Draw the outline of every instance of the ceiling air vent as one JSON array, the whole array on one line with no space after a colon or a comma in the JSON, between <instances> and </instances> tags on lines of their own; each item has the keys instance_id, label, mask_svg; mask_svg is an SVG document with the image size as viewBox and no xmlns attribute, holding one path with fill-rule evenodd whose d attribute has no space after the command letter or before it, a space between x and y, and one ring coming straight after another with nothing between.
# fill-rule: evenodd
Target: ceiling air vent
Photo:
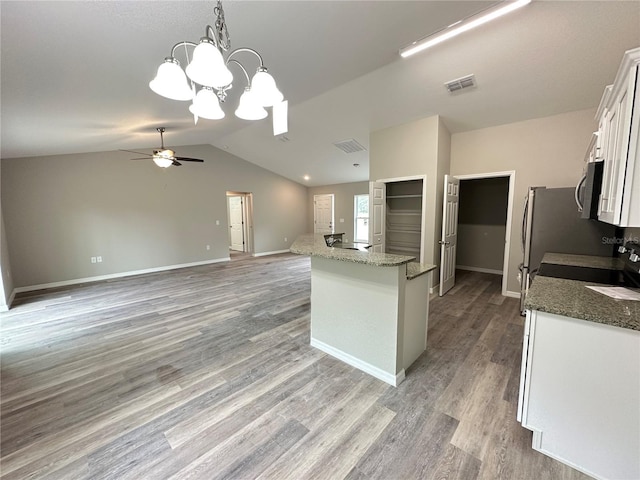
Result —
<instances>
[{"instance_id":1,"label":"ceiling air vent","mask_svg":"<svg viewBox=\"0 0 640 480\"><path fill-rule=\"evenodd\" d=\"M335 146L341 150L346 153L353 153L361 151L365 151L366 149L354 139L346 140L334 143Z\"/></svg>"},{"instance_id":2,"label":"ceiling air vent","mask_svg":"<svg viewBox=\"0 0 640 480\"><path fill-rule=\"evenodd\" d=\"M455 93L463 89L476 86L476 83L474 73L445 83L445 86L450 93Z\"/></svg>"}]
</instances>

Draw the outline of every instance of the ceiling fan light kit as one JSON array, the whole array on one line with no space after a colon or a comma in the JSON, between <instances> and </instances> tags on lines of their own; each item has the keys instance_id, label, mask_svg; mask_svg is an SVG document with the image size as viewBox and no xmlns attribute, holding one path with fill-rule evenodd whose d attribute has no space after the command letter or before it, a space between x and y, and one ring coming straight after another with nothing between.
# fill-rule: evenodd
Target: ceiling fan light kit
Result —
<instances>
[{"instance_id":1,"label":"ceiling fan light kit","mask_svg":"<svg viewBox=\"0 0 640 480\"><path fill-rule=\"evenodd\" d=\"M532 0L517 0L513 1L502 1L496 5L457 22L435 33L418 40L399 50L400 55L404 58L408 57L447 40L467 31L477 27L527 5Z\"/></svg>"},{"instance_id":2,"label":"ceiling fan light kit","mask_svg":"<svg viewBox=\"0 0 640 480\"><path fill-rule=\"evenodd\" d=\"M161 154L154 154L153 156L153 160L155 164L159 167L163 168L167 168L173 165L174 160L169 157L173 157L173 154L169 155L170 156L165 156Z\"/></svg>"},{"instance_id":3,"label":"ceiling fan light kit","mask_svg":"<svg viewBox=\"0 0 640 480\"><path fill-rule=\"evenodd\" d=\"M210 25L206 25L205 34L197 44L190 41L182 41L172 47L171 53L158 68L156 76L149 84L152 91L166 98L181 101L193 101L189 109L197 123L198 118L219 119L225 117L220 105L226 100L227 92L231 88L234 78L229 66L233 64L243 72L246 85L235 113L237 117L247 120L259 120L265 118L268 114L264 107L274 107L285 103L285 115L287 110L283 95L277 87L274 78L269 74L261 56L256 50L244 47L233 50L225 57L231 46L221 1L218 0L214 12L216 17L215 28ZM258 60L258 68L251 79L245 66L234 57L242 53L249 53ZM182 70L180 63L176 58L176 54L183 46L187 64L186 69ZM188 47L194 48L190 62Z\"/></svg>"}]
</instances>

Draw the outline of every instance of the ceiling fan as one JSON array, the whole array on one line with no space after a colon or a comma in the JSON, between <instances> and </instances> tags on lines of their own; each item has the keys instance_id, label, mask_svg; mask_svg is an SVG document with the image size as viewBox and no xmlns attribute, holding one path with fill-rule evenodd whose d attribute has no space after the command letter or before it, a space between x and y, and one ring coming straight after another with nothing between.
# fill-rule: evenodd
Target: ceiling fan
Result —
<instances>
[{"instance_id":1,"label":"ceiling fan","mask_svg":"<svg viewBox=\"0 0 640 480\"><path fill-rule=\"evenodd\" d=\"M147 156L145 157L135 158L131 160L146 160L151 157L157 166L164 168L168 168L170 166L181 166L180 161L191 162L204 162L204 160L200 159L185 157L179 157L175 156L175 151L164 147L163 136L165 129L163 126L155 129L160 133L161 139L161 149L153 150L153 154L146 153L128 150L120 150L127 152Z\"/></svg>"}]
</instances>

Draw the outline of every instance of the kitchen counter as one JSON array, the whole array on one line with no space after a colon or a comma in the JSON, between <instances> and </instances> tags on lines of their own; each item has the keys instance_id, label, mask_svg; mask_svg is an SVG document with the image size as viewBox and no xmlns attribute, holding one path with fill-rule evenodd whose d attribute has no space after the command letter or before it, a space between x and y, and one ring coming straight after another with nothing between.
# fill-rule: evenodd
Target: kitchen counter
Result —
<instances>
[{"instance_id":1,"label":"kitchen counter","mask_svg":"<svg viewBox=\"0 0 640 480\"><path fill-rule=\"evenodd\" d=\"M603 285L587 282L548 277L536 276L528 292L525 304L526 310L535 310L594 322L634 330L640 330L640 301L616 300L587 288L587 285ZM545 260L549 254L545 254Z\"/></svg>"},{"instance_id":2,"label":"kitchen counter","mask_svg":"<svg viewBox=\"0 0 640 480\"><path fill-rule=\"evenodd\" d=\"M414 257L355 250L326 245L324 235L308 234L297 238L290 249L292 253L311 256L311 327L310 344L334 357L367 373L395 387L404 380L406 369L425 351L428 327L428 310L431 273L435 266L414 262Z\"/></svg>"},{"instance_id":3,"label":"kitchen counter","mask_svg":"<svg viewBox=\"0 0 640 480\"><path fill-rule=\"evenodd\" d=\"M352 262L381 267L392 266L396 266L407 264L407 278L412 279L436 269L436 265L414 262L415 257L409 256L371 252L367 250L346 248L345 246L337 247L327 247L323 234L306 234L298 237L290 247L292 253L348 262Z\"/></svg>"},{"instance_id":4,"label":"kitchen counter","mask_svg":"<svg viewBox=\"0 0 640 480\"><path fill-rule=\"evenodd\" d=\"M541 263L543 263L581 267L617 270L621 270L624 268L624 264L619 258L598 256L582 255L555 253L546 253L543 258Z\"/></svg>"}]
</instances>

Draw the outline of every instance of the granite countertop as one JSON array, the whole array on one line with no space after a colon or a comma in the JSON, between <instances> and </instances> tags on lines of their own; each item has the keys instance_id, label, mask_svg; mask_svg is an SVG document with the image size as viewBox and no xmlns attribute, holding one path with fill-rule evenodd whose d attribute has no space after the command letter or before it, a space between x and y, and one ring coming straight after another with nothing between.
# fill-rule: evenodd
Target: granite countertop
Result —
<instances>
[{"instance_id":1,"label":"granite countertop","mask_svg":"<svg viewBox=\"0 0 640 480\"><path fill-rule=\"evenodd\" d=\"M535 310L634 330L640 330L640 301L616 300L585 287L589 285L600 285L594 283L548 277L536 276L528 293L525 302L525 309Z\"/></svg>"},{"instance_id":2,"label":"granite countertop","mask_svg":"<svg viewBox=\"0 0 640 480\"><path fill-rule=\"evenodd\" d=\"M582 255L555 253L546 253L543 258L541 263L572 266L593 268L615 270L621 270L624 268L624 264L619 258L598 256Z\"/></svg>"},{"instance_id":3,"label":"granite countertop","mask_svg":"<svg viewBox=\"0 0 640 480\"><path fill-rule=\"evenodd\" d=\"M416 262L409 262L407 265L407 279L411 280L419 276L427 273L435 269L437 265L428 264L424 264Z\"/></svg>"},{"instance_id":4,"label":"granite countertop","mask_svg":"<svg viewBox=\"0 0 640 480\"><path fill-rule=\"evenodd\" d=\"M415 257L366 251L332 247L327 247L324 239L324 235L320 234L306 234L298 237L290 247L290 251L296 254L307 255L342 261L364 264L383 267L388 266L395 266L407 264L407 278L414 278L436 268L436 265L427 265L414 262Z\"/></svg>"}]
</instances>

